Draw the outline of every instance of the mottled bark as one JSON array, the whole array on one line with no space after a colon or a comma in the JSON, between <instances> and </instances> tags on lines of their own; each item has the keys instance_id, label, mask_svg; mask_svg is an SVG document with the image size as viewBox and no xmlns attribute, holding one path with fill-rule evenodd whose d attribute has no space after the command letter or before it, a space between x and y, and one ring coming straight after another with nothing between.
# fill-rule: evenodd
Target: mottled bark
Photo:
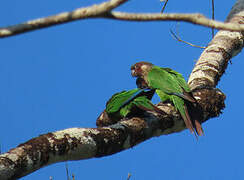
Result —
<instances>
[{"instance_id":1,"label":"mottled bark","mask_svg":"<svg viewBox=\"0 0 244 180\"><path fill-rule=\"evenodd\" d=\"M189 84L192 89L198 88L204 86L215 87L223 74L224 73L231 58L238 54L242 50L243 46L244 37L242 32L235 32L220 30L206 48L201 55L194 68L189 78ZM227 22L238 24L244 24L244 0L238 0L236 4L235 4L227 18Z\"/></svg>"},{"instance_id":2,"label":"mottled bark","mask_svg":"<svg viewBox=\"0 0 244 180\"><path fill-rule=\"evenodd\" d=\"M96 157L101 157L113 154L132 147L152 137L178 132L184 130L185 126L183 121L175 110L174 107L169 104L161 104L157 106L165 111L165 115L160 115L156 113L145 113L143 118L134 117L134 118L123 120L118 123L108 127L96 128L72 128L42 135L36 138L34 138L5 153L0 156L0 180L10 179L14 179L22 177L45 166L55 163L70 160L78 160ZM210 117L214 117L219 115L221 110L224 106L224 95L220 92L216 93L216 89L208 91L201 89L200 91L194 92L194 95L199 101L201 112L207 112L202 120L206 120ZM205 98L208 92L208 96L211 101ZM196 115L199 116L199 111Z\"/></svg>"}]
</instances>

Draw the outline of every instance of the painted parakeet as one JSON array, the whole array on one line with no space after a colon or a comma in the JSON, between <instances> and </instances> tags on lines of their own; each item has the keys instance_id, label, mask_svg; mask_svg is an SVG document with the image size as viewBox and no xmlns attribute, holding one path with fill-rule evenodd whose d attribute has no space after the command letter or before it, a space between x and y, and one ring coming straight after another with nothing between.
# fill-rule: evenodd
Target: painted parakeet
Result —
<instances>
[{"instance_id":1,"label":"painted parakeet","mask_svg":"<svg viewBox=\"0 0 244 180\"><path fill-rule=\"evenodd\" d=\"M142 115L144 111L155 111L160 113L164 113L158 108L152 104L151 100L155 92L155 90L146 90L137 88L128 91L124 91L114 94L109 100L106 104L106 108L97 119L96 124L98 127L111 125L116 123L120 120L126 117L138 116Z\"/></svg>"},{"instance_id":2,"label":"painted parakeet","mask_svg":"<svg viewBox=\"0 0 244 180\"><path fill-rule=\"evenodd\" d=\"M169 100L173 103L175 107L180 113L184 121L186 126L190 131L191 133L195 132L194 133L202 136L203 132L200 122L196 120L193 122L190 118L185 101L193 103L197 101L193 97L190 92L190 88L181 74L169 68L163 68L159 67L147 62L139 62L132 66L131 67L131 73L133 77L137 77L137 79L140 79L137 83L138 88L147 88L154 89L160 98L162 102Z\"/></svg>"}]
</instances>

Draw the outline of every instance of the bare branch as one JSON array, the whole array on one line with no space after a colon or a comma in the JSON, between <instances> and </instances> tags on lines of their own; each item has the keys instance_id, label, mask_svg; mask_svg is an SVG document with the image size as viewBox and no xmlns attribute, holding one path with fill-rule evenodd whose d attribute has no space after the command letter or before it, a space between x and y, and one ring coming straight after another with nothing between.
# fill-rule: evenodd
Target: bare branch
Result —
<instances>
[{"instance_id":1,"label":"bare branch","mask_svg":"<svg viewBox=\"0 0 244 180\"><path fill-rule=\"evenodd\" d=\"M215 11L214 6L214 0L210 0L212 1L212 20L215 20L215 16L214 11ZM214 28L212 28L212 39L214 36Z\"/></svg>"},{"instance_id":2,"label":"bare branch","mask_svg":"<svg viewBox=\"0 0 244 180\"><path fill-rule=\"evenodd\" d=\"M171 34L177 41L182 42L189 45L193 47L202 48L203 49L207 47L204 47L192 44L192 43L185 41L181 39L178 33L177 32L177 36L171 29L170 32Z\"/></svg>"},{"instance_id":3,"label":"bare branch","mask_svg":"<svg viewBox=\"0 0 244 180\"><path fill-rule=\"evenodd\" d=\"M163 13L168 2L168 0L163 0L161 1L165 1L165 2L161 10L161 13Z\"/></svg>"},{"instance_id":4,"label":"bare branch","mask_svg":"<svg viewBox=\"0 0 244 180\"><path fill-rule=\"evenodd\" d=\"M131 177L131 173L128 173L127 180L129 180Z\"/></svg>"},{"instance_id":5,"label":"bare branch","mask_svg":"<svg viewBox=\"0 0 244 180\"><path fill-rule=\"evenodd\" d=\"M100 16L106 12L108 12L129 0L110 0L110 1L84 8L80 8L70 12L66 12L51 16L34 20L28 21L24 23L3 28L0 28L0 37L4 37L11 36L18 34L23 33L34 30L52 26L69 22L74 21L79 19L83 19L95 17L99 17Z\"/></svg>"},{"instance_id":6,"label":"bare branch","mask_svg":"<svg viewBox=\"0 0 244 180\"><path fill-rule=\"evenodd\" d=\"M44 18L40 18L35 20L28 21L24 23L6 27L0 28L0 38L11 36L22 33L39 29L69 22L74 21L79 19L96 18L108 18L116 20L137 21L182 21L203 26L217 29L237 31L244 31L244 25L229 23L225 23L209 19L204 16L200 14L182 14L172 13L168 14L156 13L129 13L110 11L114 8L127 1L128 0L111 0L111 1L85 8L80 8L76 10L55 15Z\"/></svg>"},{"instance_id":7,"label":"bare branch","mask_svg":"<svg viewBox=\"0 0 244 180\"><path fill-rule=\"evenodd\" d=\"M234 31L244 31L244 25L237 24L231 23L224 23L206 18L206 17L198 13L192 14L187 14L169 13L171 14L163 13L165 14L157 13L128 13L118 12L112 11L114 12L109 13L103 17L114 19L124 20L131 21L181 21L188 22L194 24L200 25L217 29L229 30Z\"/></svg>"}]
</instances>

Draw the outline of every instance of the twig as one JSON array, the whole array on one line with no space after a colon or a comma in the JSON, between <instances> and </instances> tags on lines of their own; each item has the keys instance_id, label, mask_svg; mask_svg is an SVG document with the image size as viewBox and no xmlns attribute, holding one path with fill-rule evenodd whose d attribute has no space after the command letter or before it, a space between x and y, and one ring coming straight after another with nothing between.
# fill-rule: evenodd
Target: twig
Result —
<instances>
[{"instance_id":1,"label":"twig","mask_svg":"<svg viewBox=\"0 0 244 180\"><path fill-rule=\"evenodd\" d=\"M66 172L67 180L70 180L69 175L68 164L66 160L65 165Z\"/></svg>"},{"instance_id":2,"label":"twig","mask_svg":"<svg viewBox=\"0 0 244 180\"><path fill-rule=\"evenodd\" d=\"M131 173L128 173L127 180L129 180L131 177Z\"/></svg>"},{"instance_id":3,"label":"twig","mask_svg":"<svg viewBox=\"0 0 244 180\"><path fill-rule=\"evenodd\" d=\"M214 11L215 11L214 6L214 0L212 0L212 20L215 20L215 16ZM212 28L212 39L214 36L214 28Z\"/></svg>"},{"instance_id":4,"label":"twig","mask_svg":"<svg viewBox=\"0 0 244 180\"><path fill-rule=\"evenodd\" d=\"M165 1L163 8L162 6L161 13L163 13L166 6L168 2L168 0L166 0ZM163 1L164 1L164 0L163 0Z\"/></svg>"},{"instance_id":5,"label":"twig","mask_svg":"<svg viewBox=\"0 0 244 180\"><path fill-rule=\"evenodd\" d=\"M195 47L204 49L207 47L204 47L196 45L193 44L188 42L181 39L178 33L177 32L177 36L170 28L170 32L171 34L177 41L185 43L193 47Z\"/></svg>"}]
</instances>

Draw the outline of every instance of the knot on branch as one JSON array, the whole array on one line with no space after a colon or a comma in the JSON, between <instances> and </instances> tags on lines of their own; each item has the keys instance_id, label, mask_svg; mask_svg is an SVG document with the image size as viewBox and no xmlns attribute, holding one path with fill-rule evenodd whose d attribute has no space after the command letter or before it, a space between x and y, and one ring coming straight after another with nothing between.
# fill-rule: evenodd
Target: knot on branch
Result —
<instances>
[{"instance_id":1,"label":"knot on branch","mask_svg":"<svg viewBox=\"0 0 244 180\"><path fill-rule=\"evenodd\" d=\"M224 101L226 98L225 94L218 89L216 88L200 88L198 89L194 89L192 92L193 95L197 101L198 105L198 109L199 107L202 112L203 120L204 121L212 117L216 117L220 115L225 107L225 105Z\"/></svg>"}]
</instances>

